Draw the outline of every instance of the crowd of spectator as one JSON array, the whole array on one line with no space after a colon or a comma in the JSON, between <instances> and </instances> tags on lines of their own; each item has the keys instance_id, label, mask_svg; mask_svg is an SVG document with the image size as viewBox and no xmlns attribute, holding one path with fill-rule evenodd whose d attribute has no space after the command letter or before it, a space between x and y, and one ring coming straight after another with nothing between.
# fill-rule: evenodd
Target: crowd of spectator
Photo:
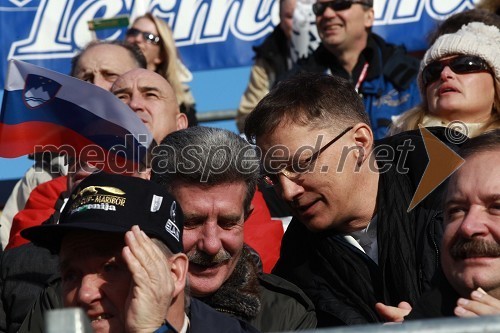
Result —
<instances>
[{"instance_id":1,"label":"crowd of spectator","mask_svg":"<svg viewBox=\"0 0 500 333\"><path fill-rule=\"evenodd\" d=\"M421 60L372 32L375 16L373 0L279 0L281 23L256 51L255 62L235 120L242 135L197 124L194 98L188 86L192 74L182 62L168 23L150 13L137 17L127 30L125 41L92 41L73 58L70 76L101 87L130 107L129 117L139 117L153 141L139 167L122 173L100 168L87 160L53 152L34 154L34 165L17 184L2 213L0 223L0 332L44 332L46 311L66 307L82 307L94 332L279 332L348 325L402 322L419 319L500 314L500 18L496 2L484 1L477 8L450 16L429 37L429 46ZM301 6L314 16L320 45L302 58L295 59L292 39L294 11ZM433 144L457 158L443 159L439 168L448 169L458 158L457 171L446 175L428 167ZM419 202L413 202L422 184L433 186ZM274 214L281 209L292 219L286 226Z\"/></svg>"}]
</instances>

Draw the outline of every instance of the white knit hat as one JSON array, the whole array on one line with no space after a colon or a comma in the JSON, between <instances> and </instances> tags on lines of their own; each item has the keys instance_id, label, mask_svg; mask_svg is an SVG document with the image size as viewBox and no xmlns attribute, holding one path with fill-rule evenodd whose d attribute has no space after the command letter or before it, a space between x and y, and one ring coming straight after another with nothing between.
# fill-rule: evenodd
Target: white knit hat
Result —
<instances>
[{"instance_id":1,"label":"white knit hat","mask_svg":"<svg viewBox=\"0 0 500 333\"><path fill-rule=\"evenodd\" d=\"M480 22L473 22L463 26L456 33L441 35L435 42L426 52L420 66L418 77L418 82L422 95L425 96L425 89L422 79L422 71L429 63L442 58L448 55L460 54L477 56L486 61L489 66L493 69L496 78L500 80L500 31L497 27L484 24Z\"/></svg>"}]
</instances>

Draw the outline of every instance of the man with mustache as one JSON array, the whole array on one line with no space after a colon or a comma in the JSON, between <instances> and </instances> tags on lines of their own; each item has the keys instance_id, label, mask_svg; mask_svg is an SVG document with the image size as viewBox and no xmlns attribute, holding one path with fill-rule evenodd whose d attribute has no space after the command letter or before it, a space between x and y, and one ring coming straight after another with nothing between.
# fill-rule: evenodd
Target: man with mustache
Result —
<instances>
[{"instance_id":1,"label":"man with mustache","mask_svg":"<svg viewBox=\"0 0 500 333\"><path fill-rule=\"evenodd\" d=\"M152 180L164 186L183 208L184 218L183 246L190 262L188 274L191 294L217 310L247 321L262 332L279 331L289 331L316 327L316 319L311 302L296 286L274 275L261 273L258 268L258 257L253 250L244 244L243 235L243 224L252 212L251 201L254 194L259 176L259 165L254 148L239 136L226 130L204 127L194 127L171 133L153 150L152 165Z\"/></svg>"},{"instance_id":2,"label":"man with mustache","mask_svg":"<svg viewBox=\"0 0 500 333\"><path fill-rule=\"evenodd\" d=\"M408 304L399 308L389 307L379 304L378 308L389 320L398 321L416 319L450 316L467 317L496 314L500 314L500 153L500 130L494 130L472 139L461 148L460 154L467 162L451 177L444 203L444 230L441 257L442 268L444 276L433 289L426 293L412 306Z\"/></svg>"},{"instance_id":3,"label":"man with mustache","mask_svg":"<svg viewBox=\"0 0 500 333\"><path fill-rule=\"evenodd\" d=\"M190 299L186 292L188 261L182 245L183 216L181 207L162 187L150 181L128 176L107 174L103 172L87 176L72 193L62 213L58 224L46 224L23 230L22 234L35 243L59 254L61 281L54 289L45 289L46 293L62 295L62 299L52 298L52 304L61 302L64 307L77 307L83 310L90 321L93 332L100 333L144 332L148 333L243 332L257 332L253 327L217 312L199 301ZM36 331L34 327L20 331Z\"/></svg>"}]
</instances>

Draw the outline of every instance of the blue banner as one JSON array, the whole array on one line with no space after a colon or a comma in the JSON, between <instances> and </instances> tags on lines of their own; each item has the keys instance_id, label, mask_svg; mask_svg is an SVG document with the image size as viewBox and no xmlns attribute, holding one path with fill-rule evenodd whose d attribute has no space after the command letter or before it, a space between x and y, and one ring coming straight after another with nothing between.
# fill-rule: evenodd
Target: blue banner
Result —
<instances>
[{"instance_id":1,"label":"blue banner","mask_svg":"<svg viewBox=\"0 0 500 333\"><path fill-rule=\"evenodd\" d=\"M149 11L167 21L171 26L184 63L192 71L244 66L251 65L253 55L252 46L260 44L279 22L278 11L278 1L269 0L78 0L0 0L0 58L2 62L0 68L0 88L4 83L8 59L15 58L64 73L69 72L71 58L94 37L88 27L87 22L97 18L110 18L121 15L129 15L132 21L134 17ZM398 44L405 44L409 51L422 51L427 47L425 37L437 22L454 13L473 7L476 0L374 0L376 20L374 30L389 41ZM108 29L98 35L99 38L113 40L124 38L124 29Z\"/></svg>"}]
</instances>

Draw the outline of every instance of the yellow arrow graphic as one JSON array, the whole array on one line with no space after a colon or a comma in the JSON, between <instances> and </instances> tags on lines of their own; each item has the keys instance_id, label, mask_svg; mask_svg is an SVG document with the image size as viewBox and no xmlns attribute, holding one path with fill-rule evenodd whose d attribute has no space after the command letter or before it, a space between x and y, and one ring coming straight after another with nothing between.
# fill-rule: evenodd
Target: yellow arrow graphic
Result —
<instances>
[{"instance_id":1,"label":"yellow arrow graphic","mask_svg":"<svg viewBox=\"0 0 500 333\"><path fill-rule=\"evenodd\" d=\"M408 208L407 212L409 212L458 169L465 161L455 152L424 127L419 125L421 133L429 160L428 164L421 179L416 191Z\"/></svg>"}]
</instances>

